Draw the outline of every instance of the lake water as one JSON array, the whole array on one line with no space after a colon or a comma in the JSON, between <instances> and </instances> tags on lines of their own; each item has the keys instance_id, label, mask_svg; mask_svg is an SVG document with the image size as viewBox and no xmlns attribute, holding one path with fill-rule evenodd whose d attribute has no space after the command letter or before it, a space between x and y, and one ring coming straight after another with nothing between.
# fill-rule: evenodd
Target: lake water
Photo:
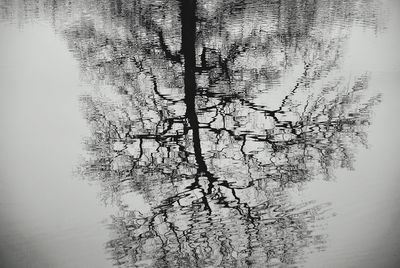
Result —
<instances>
[{"instance_id":1,"label":"lake water","mask_svg":"<svg viewBox=\"0 0 400 268\"><path fill-rule=\"evenodd\" d=\"M81 0L33 0L15 1L3 0L0 5L0 110L0 267L337 267L398 267L400 260L400 194L400 177L398 128L400 67L399 6L397 1L355 0L258 1L254 0L211 1Z\"/></svg>"}]
</instances>

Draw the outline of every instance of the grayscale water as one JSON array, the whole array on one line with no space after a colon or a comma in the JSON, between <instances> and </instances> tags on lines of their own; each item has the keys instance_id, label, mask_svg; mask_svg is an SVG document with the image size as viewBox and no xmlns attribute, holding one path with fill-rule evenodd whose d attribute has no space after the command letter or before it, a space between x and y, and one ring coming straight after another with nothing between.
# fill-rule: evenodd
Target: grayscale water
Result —
<instances>
[{"instance_id":1,"label":"grayscale water","mask_svg":"<svg viewBox=\"0 0 400 268\"><path fill-rule=\"evenodd\" d=\"M400 173L398 127L400 70L399 5L398 1L346 0L265 1L257 0L178 0L174 1L120 0L26 0L16 1L2 0L0 7L0 138L0 267L366 267L398 267L400 263Z\"/></svg>"}]
</instances>

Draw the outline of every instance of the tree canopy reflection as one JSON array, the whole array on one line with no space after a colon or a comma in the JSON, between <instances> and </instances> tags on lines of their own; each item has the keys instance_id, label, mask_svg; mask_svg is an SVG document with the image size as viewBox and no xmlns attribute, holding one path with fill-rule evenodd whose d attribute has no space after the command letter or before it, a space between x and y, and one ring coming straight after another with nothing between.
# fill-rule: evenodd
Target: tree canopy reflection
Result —
<instances>
[{"instance_id":1,"label":"tree canopy reflection","mask_svg":"<svg viewBox=\"0 0 400 268\"><path fill-rule=\"evenodd\" d=\"M102 184L104 198L119 201L121 213L115 216L111 227L114 238L106 244L116 264L124 266L179 267L257 267L292 265L301 262L304 249L323 246L324 238L314 232L314 227L326 208L325 204L310 204L294 205L287 189L314 179L331 179L332 169L339 167L352 168L357 143L366 145L365 127L369 124L370 110L380 99L367 93L369 73L347 75L341 72L343 47L355 23L374 29L379 26L378 15L370 10L378 10L373 1L248 1L244 0L224 1L188 1L102 0L71 3L56 1L49 5L56 29L64 35L76 57L80 60L83 75L97 87L97 92L82 97L82 107L93 131L86 143L91 156L83 165L83 175ZM150 207L150 211L132 210L120 200L129 193L141 195Z\"/></svg>"}]
</instances>

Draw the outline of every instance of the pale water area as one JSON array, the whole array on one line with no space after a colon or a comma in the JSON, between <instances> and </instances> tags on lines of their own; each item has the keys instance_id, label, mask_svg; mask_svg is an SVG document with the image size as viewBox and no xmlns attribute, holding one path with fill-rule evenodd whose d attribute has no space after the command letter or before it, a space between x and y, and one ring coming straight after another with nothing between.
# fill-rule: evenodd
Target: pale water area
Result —
<instances>
[{"instance_id":1,"label":"pale water area","mask_svg":"<svg viewBox=\"0 0 400 268\"><path fill-rule=\"evenodd\" d=\"M236 0L232 1L138 1L111 0L89 1L39 0L3 1L0 6L0 267L349 267L398 267L400 263L400 181L399 128L400 38L399 34L400 4L396 1L339 0L279 1Z\"/></svg>"}]
</instances>

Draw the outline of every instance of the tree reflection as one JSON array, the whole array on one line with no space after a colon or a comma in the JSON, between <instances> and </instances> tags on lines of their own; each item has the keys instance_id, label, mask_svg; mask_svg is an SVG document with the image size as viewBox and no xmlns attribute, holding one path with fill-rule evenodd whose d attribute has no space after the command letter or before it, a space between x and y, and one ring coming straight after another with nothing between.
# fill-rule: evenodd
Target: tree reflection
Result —
<instances>
[{"instance_id":1,"label":"tree reflection","mask_svg":"<svg viewBox=\"0 0 400 268\"><path fill-rule=\"evenodd\" d=\"M301 261L305 249L323 245L324 237L315 233L313 227L323 215L326 205L306 204L296 205L291 201L288 189L313 179L330 179L333 167L352 168L356 144L366 144L365 126L369 124L370 109L379 101L379 96L369 96L367 90L369 74L345 75L340 71L343 46L354 22L376 28L377 14L368 14L360 10L374 10L372 1L204 1L187 0L183 1L105 0L70 3L55 0L51 7L55 28L67 38L71 49L80 61L83 74L98 87L96 92L82 97L83 108L93 133L86 143L91 156L83 166L84 175L103 184L104 199L111 198L120 204L121 214L115 216L111 228L115 236L107 245L116 264L124 266L179 267L257 267L293 265ZM150 211L131 210L121 199L132 192L143 197L150 206ZM67 14L79 14L83 14L70 19ZM67 7L64 15L60 7Z\"/></svg>"}]
</instances>

